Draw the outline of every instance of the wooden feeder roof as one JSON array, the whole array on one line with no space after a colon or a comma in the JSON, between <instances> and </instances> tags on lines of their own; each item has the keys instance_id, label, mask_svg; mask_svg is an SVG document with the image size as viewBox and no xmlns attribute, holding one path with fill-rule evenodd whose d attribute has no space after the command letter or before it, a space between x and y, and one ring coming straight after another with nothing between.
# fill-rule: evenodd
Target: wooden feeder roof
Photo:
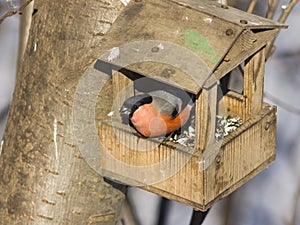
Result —
<instances>
[{"instance_id":1,"label":"wooden feeder roof","mask_svg":"<svg viewBox=\"0 0 300 225\"><path fill-rule=\"evenodd\" d=\"M158 40L176 44L185 48L192 52L199 58L200 68L194 76L196 82L191 80L191 76L175 65L158 62L140 62L126 66L126 68L148 77L151 77L172 83L179 87L196 94L200 91L203 86L208 85L223 77L230 71L273 39L275 38L281 28L285 28L286 25L230 7L222 5L213 1L181 0L153 0L149 1L131 1L114 23L104 38L102 49L103 51L132 42L137 41ZM170 54L168 60L172 61L187 56L183 53L179 55ZM160 48L156 45L157 51L167 51L164 47ZM182 67L189 67L187 58L187 64ZM122 51L120 55L122 58Z\"/></svg>"}]
</instances>

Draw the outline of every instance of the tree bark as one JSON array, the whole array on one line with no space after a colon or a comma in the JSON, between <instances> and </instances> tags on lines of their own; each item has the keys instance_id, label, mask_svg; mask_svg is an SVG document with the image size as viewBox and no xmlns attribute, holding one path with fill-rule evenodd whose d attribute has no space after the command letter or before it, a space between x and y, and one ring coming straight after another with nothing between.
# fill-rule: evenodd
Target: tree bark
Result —
<instances>
[{"instance_id":1,"label":"tree bark","mask_svg":"<svg viewBox=\"0 0 300 225\"><path fill-rule=\"evenodd\" d=\"M101 53L97 49L109 28L124 6L121 1L115 0L88 1L80 0L54 0L48 1L36 0L34 7L37 11L33 17L26 51L18 69L17 80L6 129L2 143L2 150L0 160L0 218L1 224L95 224L115 224L119 213L124 195L104 182L102 177L89 167L82 157L72 134L72 112L73 96L78 82L84 71Z\"/></svg>"}]
</instances>

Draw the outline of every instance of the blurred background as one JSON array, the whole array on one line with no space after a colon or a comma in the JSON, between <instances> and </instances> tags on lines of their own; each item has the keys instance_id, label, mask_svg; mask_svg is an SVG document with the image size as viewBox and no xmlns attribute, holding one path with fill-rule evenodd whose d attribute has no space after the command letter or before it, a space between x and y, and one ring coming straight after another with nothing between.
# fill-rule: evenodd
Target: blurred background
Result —
<instances>
[{"instance_id":1,"label":"blurred background","mask_svg":"<svg viewBox=\"0 0 300 225\"><path fill-rule=\"evenodd\" d=\"M300 3L294 9L286 22L289 26L288 30L282 30L275 43L276 51L266 64L265 89L265 101L278 106L277 141L277 161L253 179L229 196L212 207L203 224L208 225L300 225L300 124L300 23ZM3 134L10 101L13 92L17 65L17 58L19 42L19 36L21 15L17 14L6 19L0 26L0 139ZM156 225L162 200L159 196L134 188L129 188L128 197L133 208L133 212L137 219L136 225ZM192 214L192 208L176 202L169 202L165 215L165 225L188 225ZM264 16L266 11L267 0L260 0L253 13ZM236 1L236 7L245 10L250 1L244 0ZM276 12L275 20L281 11L280 7ZM281 0L279 5L284 5L289 2Z\"/></svg>"},{"instance_id":2,"label":"blurred background","mask_svg":"<svg viewBox=\"0 0 300 225\"><path fill-rule=\"evenodd\" d=\"M17 67L17 57L19 42L19 37L20 15L16 15L6 19L0 26L0 137L2 137L4 131L4 127L8 110L9 105L14 87L16 73Z\"/></svg>"}]
</instances>

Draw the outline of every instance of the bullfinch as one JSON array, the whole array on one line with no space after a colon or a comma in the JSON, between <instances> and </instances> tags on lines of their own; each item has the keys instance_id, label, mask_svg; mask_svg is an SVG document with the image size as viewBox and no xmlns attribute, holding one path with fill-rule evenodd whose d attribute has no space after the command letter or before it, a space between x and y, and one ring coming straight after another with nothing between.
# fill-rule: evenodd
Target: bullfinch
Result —
<instances>
[{"instance_id":1,"label":"bullfinch","mask_svg":"<svg viewBox=\"0 0 300 225\"><path fill-rule=\"evenodd\" d=\"M178 130L188 121L191 114L191 110L193 106L193 102L191 96L185 91L178 89L170 90L157 90L146 93L133 96L125 100L119 112L122 119L123 123L128 124L135 128L143 137L154 137L165 136L173 132Z\"/></svg>"}]
</instances>

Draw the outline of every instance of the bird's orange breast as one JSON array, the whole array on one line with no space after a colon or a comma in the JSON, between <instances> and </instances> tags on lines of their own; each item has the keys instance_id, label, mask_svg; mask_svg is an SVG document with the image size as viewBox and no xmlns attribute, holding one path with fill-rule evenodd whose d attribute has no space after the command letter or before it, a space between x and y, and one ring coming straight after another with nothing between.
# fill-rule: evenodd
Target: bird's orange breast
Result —
<instances>
[{"instance_id":1,"label":"bird's orange breast","mask_svg":"<svg viewBox=\"0 0 300 225\"><path fill-rule=\"evenodd\" d=\"M137 130L139 132L146 137L153 137L162 136L177 130L184 125L187 121L190 115L190 109L188 105L187 107L174 118L172 118L166 114L158 114L158 113L153 104L146 104L139 107L139 109L135 111L131 119L132 123Z\"/></svg>"}]
</instances>

